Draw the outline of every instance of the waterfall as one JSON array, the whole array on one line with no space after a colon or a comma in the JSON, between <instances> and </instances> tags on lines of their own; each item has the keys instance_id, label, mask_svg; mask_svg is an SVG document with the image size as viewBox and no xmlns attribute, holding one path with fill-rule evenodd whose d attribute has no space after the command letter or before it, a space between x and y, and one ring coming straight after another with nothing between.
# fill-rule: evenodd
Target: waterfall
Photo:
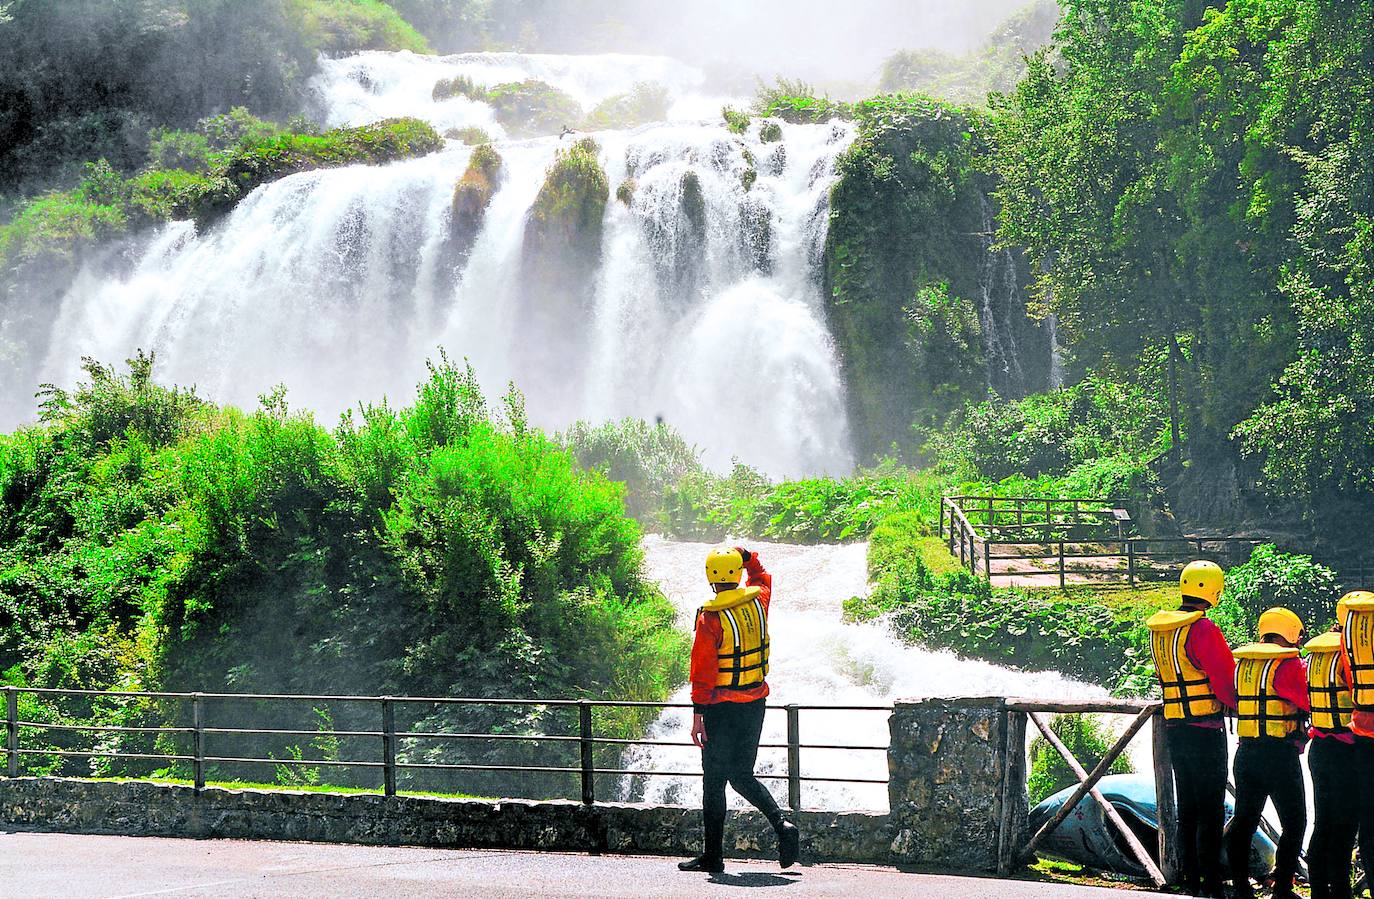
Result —
<instances>
[{"instance_id":1,"label":"waterfall","mask_svg":"<svg viewBox=\"0 0 1374 899\"><path fill-rule=\"evenodd\" d=\"M807 546L750 543L773 576L774 592L770 614L770 708L792 703L803 705L883 705L899 699L946 695L982 696L1003 695L1060 698L1107 697L1103 689L1068 680L1057 673L1027 673L905 645L894 638L884 623L849 624L842 620L842 600L867 591L866 544ZM701 565L710 545L646 538L646 567L678 609L679 622L689 627L706 594ZM800 739L803 744L887 746L889 717L884 712L803 710L800 715ZM802 776L883 780L887 775L887 753L873 750L802 749ZM885 784L803 783L802 806L812 808L885 810L889 801ZM698 805L701 798L699 777L626 777L622 783L622 800ZM626 770L700 771L700 751L690 746L649 746L626 753ZM690 709L669 709L651 729L645 739L678 742L688 741ZM787 744L786 718L779 710L766 713L762 744ZM760 774L786 775L786 750L761 749L757 770ZM763 780L781 804L786 805L786 781ZM671 700L689 703L690 690L685 686ZM733 805L743 806L742 799L729 792Z\"/></svg>"},{"instance_id":2,"label":"waterfall","mask_svg":"<svg viewBox=\"0 0 1374 899\"><path fill-rule=\"evenodd\" d=\"M980 269L980 298L979 315L982 328L989 390L1004 398L1016 398L1026 395L1028 381L1021 362L1013 316L1025 314L1021 299L1016 260L1010 248L996 249L994 245L995 221L991 203L983 195L981 202L983 238L983 254Z\"/></svg>"},{"instance_id":3,"label":"waterfall","mask_svg":"<svg viewBox=\"0 0 1374 899\"><path fill-rule=\"evenodd\" d=\"M1058 330L1058 318L1056 313L1050 313L1045 320L1045 325L1047 333L1050 353L1048 370L1049 372L1048 385L1051 390L1058 390L1064 386L1065 375L1064 370L1063 348L1059 341Z\"/></svg>"},{"instance_id":4,"label":"waterfall","mask_svg":"<svg viewBox=\"0 0 1374 899\"><path fill-rule=\"evenodd\" d=\"M531 294L524 242L529 211L557 151L572 139L497 140L503 176L466 256L454 258L449 237L453 190L473 151L453 140L438 154L383 166L357 166L295 175L264 185L204 232L182 221L140 234L119 268L90 264L63 296L40 354L42 380L72 384L82 356L119 361L140 347L158 352L160 381L192 384L213 400L249 406L278 383L287 385L291 402L328 419L360 402L406 402L437 349L472 360L487 391L499 394L511 380L526 393L532 422L558 429L578 418L664 417L721 469L737 454L775 476L847 472L852 465L841 379L822 309L818 270L835 159L854 137L848 124L783 125L781 142L764 142L757 123L744 135L730 134L719 120L720 99L697 92L698 71L658 57L477 54L443 57L374 52L323 62L311 88L320 116L330 124L355 124L408 113L445 128L480 126L499 139L504 133L486 102L431 97L435 80L464 74L485 84L539 77L588 106L647 80L668 86L675 98L665 123L594 134L613 195L621 182L633 182L628 204L611 196L602 223L601 252L584 281ZM585 325L546 341L531 341L554 308ZM571 307L571 294L586 295L585 306Z\"/></svg>"}]
</instances>

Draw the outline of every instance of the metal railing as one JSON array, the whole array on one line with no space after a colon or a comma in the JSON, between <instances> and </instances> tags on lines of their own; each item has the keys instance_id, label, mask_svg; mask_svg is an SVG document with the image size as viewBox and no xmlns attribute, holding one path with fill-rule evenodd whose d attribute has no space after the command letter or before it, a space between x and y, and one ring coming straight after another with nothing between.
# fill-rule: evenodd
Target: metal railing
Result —
<instances>
[{"instance_id":1,"label":"metal railing","mask_svg":"<svg viewBox=\"0 0 1374 899\"><path fill-rule=\"evenodd\" d=\"M582 803L596 804L596 776L701 777L700 770L664 771L597 765L599 747L626 749L639 746L694 746L687 740L635 739L597 734L592 713L598 709L692 709L690 703L552 699L519 699L283 694L189 693L58 689L5 686L7 775L12 778L21 775L21 760L27 757L124 759L188 765L195 789L205 788L208 766L285 766L289 768L330 767L380 771L380 788L387 797L397 795L397 772L496 772L569 776L579 783ZM18 700L21 695L123 700L140 699L169 703L190 703L190 725L126 726L45 722L21 719ZM415 706L558 710L577 713L575 734L541 733L458 732L397 728L397 709ZM210 707L217 702L271 702L375 705L376 729L359 729L216 726ZM790 808L801 809L801 786L806 783L887 784L887 778L833 777L802 774L802 750L887 752L888 745L801 742L802 712L850 712L891 713L892 705L789 705L769 706L769 710L786 714L786 743L760 743L760 749L786 749L786 774L761 774L759 779L787 781ZM575 764L513 764L418 762L398 750L403 740L413 744L452 741L483 741L531 744L551 743L577 747ZM207 750L208 737L277 737L375 741L376 756L370 758L277 758L216 754ZM188 748L184 751L132 752L100 748L75 750L23 745L24 732L123 735L169 738Z\"/></svg>"}]
</instances>

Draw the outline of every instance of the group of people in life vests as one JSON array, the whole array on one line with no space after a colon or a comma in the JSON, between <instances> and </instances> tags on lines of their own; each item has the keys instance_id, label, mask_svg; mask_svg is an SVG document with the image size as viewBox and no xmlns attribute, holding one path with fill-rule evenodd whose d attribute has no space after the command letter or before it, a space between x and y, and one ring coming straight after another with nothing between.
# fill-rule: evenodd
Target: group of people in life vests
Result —
<instances>
[{"instance_id":1,"label":"group of people in life vests","mask_svg":"<svg viewBox=\"0 0 1374 899\"><path fill-rule=\"evenodd\" d=\"M1255 896L1249 876L1250 847L1267 800L1274 802L1281 828L1272 880L1274 897L1291 897L1308 818L1300 758L1309 742L1308 762L1314 791L1314 827L1307 854L1312 899L1350 899L1352 858L1357 837L1366 867L1374 862L1374 593L1356 590L1340 598L1333 607L1334 628L1307 641L1302 620L1288 608L1270 608L1257 619L1257 642L1230 649L1218 626L1206 616L1223 595L1224 573L1214 562L1194 561L1181 573L1181 608L1156 613L1147 620L1155 666L1162 688L1166 736L1177 795L1180 866L1185 888L1192 895L1224 897L1223 842L1227 755L1225 720L1233 717L1239 744L1234 758L1235 814L1225 838L1225 854L1235 898Z\"/></svg>"}]
</instances>

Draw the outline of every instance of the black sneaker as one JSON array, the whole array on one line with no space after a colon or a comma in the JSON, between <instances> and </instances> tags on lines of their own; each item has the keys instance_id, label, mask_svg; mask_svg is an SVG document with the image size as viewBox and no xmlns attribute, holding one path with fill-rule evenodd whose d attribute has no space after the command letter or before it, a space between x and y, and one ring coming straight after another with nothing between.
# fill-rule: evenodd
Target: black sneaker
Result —
<instances>
[{"instance_id":1,"label":"black sneaker","mask_svg":"<svg viewBox=\"0 0 1374 899\"><path fill-rule=\"evenodd\" d=\"M789 821L784 820L777 829L780 867L787 868L797 863L799 858L800 842L800 830Z\"/></svg>"},{"instance_id":2,"label":"black sneaker","mask_svg":"<svg viewBox=\"0 0 1374 899\"><path fill-rule=\"evenodd\" d=\"M706 856L701 856L678 863L678 870L692 872L721 873L724 869L723 860L718 858L710 858Z\"/></svg>"}]
</instances>

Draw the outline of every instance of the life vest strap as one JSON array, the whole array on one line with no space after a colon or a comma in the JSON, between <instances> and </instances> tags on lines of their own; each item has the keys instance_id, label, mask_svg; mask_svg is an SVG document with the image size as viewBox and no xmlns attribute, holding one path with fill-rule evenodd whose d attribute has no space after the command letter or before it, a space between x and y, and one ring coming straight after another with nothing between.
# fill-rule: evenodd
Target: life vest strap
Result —
<instances>
[{"instance_id":1,"label":"life vest strap","mask_svg":"<svg viewBox=\"0 0 1374 899\"><path fill-rule=\"evenodd\" d=\"M766 651L770 646L769 641L765 640L757 647L752 649L729 652L718 652L718 658L723 660L732 659L736 659Z\"/></svg>"}]
</instances>

